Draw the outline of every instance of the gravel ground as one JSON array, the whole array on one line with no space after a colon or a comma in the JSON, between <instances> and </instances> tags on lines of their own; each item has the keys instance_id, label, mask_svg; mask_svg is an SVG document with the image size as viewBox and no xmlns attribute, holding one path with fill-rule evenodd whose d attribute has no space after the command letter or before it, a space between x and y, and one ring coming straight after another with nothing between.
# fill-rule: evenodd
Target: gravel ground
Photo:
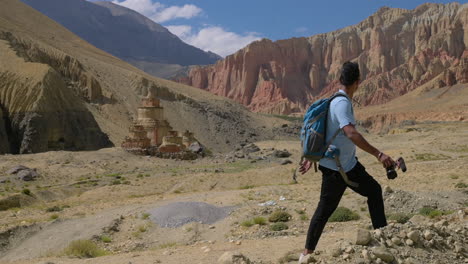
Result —
<instances>
[{"instance_id":1,"label":"gravel ground","mask_svg":"<svg viewBox=\"0 0 468 264\"><path fill-rule=\"evenodd\" d=\"M199 222L203 224L212 224L227 217L234 208L235 207L217 207L206 203L198 202L175 202L161 207L155 208L149 211L150 215L150 219L162 227L166 227L173 228L181 226L191 222Z\"/></svg>"}]
</instances>

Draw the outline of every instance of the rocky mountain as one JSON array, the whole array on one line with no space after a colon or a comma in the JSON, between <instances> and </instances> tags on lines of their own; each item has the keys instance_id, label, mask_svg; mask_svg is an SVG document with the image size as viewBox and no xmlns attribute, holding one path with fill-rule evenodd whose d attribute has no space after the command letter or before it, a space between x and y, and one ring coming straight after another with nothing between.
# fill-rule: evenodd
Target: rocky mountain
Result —
<instances>
[{"instance_id":1,"label":"rocky mountain","mask_svg":"<svg viewBox=\"0 0 468 264\"><path fill-rule=\"evenodd\" d=\"M424 4L412 10L390 8L384 7L359 24L328 33L304 38L295 38L273 42L267 39L254 42L243 49L211 66L202 66L193 68L186 77L179 78L178 81L193 86L233 99L254 111L279 114L287 114L303 112L310 103L318 98L330 95L340 86L337 80L342 63L349 60L357 62L360 66L362 83L357 99L363 105L382 104L402 95L426 83L431 83L430 87L439 87L468 82L468 4L450 3L452 4Z\"/></svg>"},{"instance_id":2,"label":"rocky mountain","mask_svg":"<svg viewBox=\"0 0 468 264\"><path fill-rule=\"evenodd\" d=\"M99 2L89 2L85 0L21 0L47 16L98 48L118 57L151 74L161 77L170 76L180 70L184 70L183 66L194 65L204 65L214 63L222 57L213 53L205 51L187 44L171 33L165 28L133 10L105 1Z\"/></svg>"},{"instance_id":3,"label":"rocky mountain","mask_svg":"<svg viewBox=\"0 0 468 264\"><path fill-rule=\"evenodd\" d=\"M91 150L120 144L127 134L142 96L146 96L150 88L161 99L161 103L165 110L165 115L172 127L179 131L189 130L195 133L195 137L208 148L215 152L230 149L233 144L239 144L257 135L271 135L271 122L250 112L242 106L230 100L187 86L154 77L91 45L41 13L17 0L1 0L0 17L0 153L22 153L41 152L53 150Z\"/></svg>"}]
</instances>

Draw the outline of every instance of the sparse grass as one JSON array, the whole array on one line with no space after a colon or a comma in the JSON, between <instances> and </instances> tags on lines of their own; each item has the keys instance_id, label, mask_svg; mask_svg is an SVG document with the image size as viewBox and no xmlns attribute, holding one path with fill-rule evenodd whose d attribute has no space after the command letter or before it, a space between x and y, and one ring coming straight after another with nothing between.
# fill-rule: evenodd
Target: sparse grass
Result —
<instances>
[{"instance_id":1,"label":"sparse grass","mask_svg":"<svg viewBox=\"0 0 468 264\"><path fill-rule=\"evenodd\" d=\"M446 155L442 154L426 153L419 153L415 154L415 159L419 161L428 161L439 160L443 160L450 159L450 157Z\"/></svg>"},{"instance_id":2,"label":"sparse grass","mask_svg":"<svg viewBox=\"0 0 468 264\"><path fill-rule=\"evenodd\" d=\"M179 188L175 190L174 189L173 193L178 194L182 193L183 192L183 188Z\"/></svg>"},{"instance_id":3,"label":"sparse grass","mask_svg":"<svg viewBox=\"0 0 468 264\"><path fill-rule=\"evenodd\" d=\"M284 115L280 115L274 114L275 115L271 115L273 116L277 118L278 118L291 122L301 122L303 121L303 117L301 115L300 117Z\"/></svg>"},{"instance_id":4,"label":"sparse grass","mask_svg":"<svg viewBox=\"0 0 468 264\"><path fill-rule=\"evenodd\" d=\"M175 242L167 242L169 243L164 243L158 246L160 247L157 248L161 249L170 248L177 246L177 243Z\"/></svg>"},{"instance_id":5,"label":"sparse grass","mask_svg":"<svg viewBox=\"0 0 468 264\"><path fill-rule=\"evenodd\" d=\"M266 225L267 222L265 218L263 217L254 217L256 218L252 218L254 219L252 220L254 224L262 225Z\"/></svg>"},{"instance_id":6,"label":"sparse grass","mask_svg":"<svg viewBox=\"0 0 468 264\"><path fill-rule=\"evenodd\" d=\"M149 219L150 215L149 213L143 213L141 218L144 220L145 220Z\"/></svg>"},{"instance_id":7,"label":"sparse grass","mask_svg":"<svg viewBox=\"0 0 468 264\"><path fill-rule=\"evenodd\" d=\"M138 225L138 231L142 233L143 233L147 231L147 227L144 225L140 225L139 227Z\"/></svg>"},{"instance_id":8,"label":"sparse grass","mask_svg":"<svg viewBox=\"0 0 468 264\"><path fill-rule=\"evenodd\" d=\"M303 210L295 209L295 212L300 215L304 215L305 213L305 211Z\"/></svg>"},{"instance_id":9,"label":"sparse grass","mask_svg":"<svg viewBox=\"0 0 468 264\"><path fill-rule=\"evenodd\" d=\"M445 215L452 213L452 211L444 211L428 207L424 207L419 210L419 214L426 216L430 218L435 218L440 216Z\"/></svg>"},{"instance_id":10,"label":"sparse grass","mask_svg":"<svg viewBox=\"0 0 468 264\"><path fill-rule=\"evenodd\" d=\"M55 220L59 218L59 215L57 214L52 214L50 217L51 220Z\"/></svg>"},{"instance_id":11,"label":"sparse grass","mask_svg":"<svg viewBox=\"0 0 468 264\"><path fill-rule=\"evenodd\" d=\"M276 223L275 223L270 226L270 230L275 231L280 231L288 229L288 225L282 222L278 222Z\"/></svg>"},{"instance_id":12,"label":"sparse grass","mask_svg":"<svg viewBox=\"0 0 468 264\"><path fill-rule=\"evenodd\" d=\"M114 177L118 179L119 178L121 178L121 173L114 173L105 175L107 177Z\"/></svg>"},{"instance_id":13,"label":"sparse grass","mask_svg":"<svg viewBox=\"0 0 468 264\"><path fill-rule=\"evenodd\" d=\"M360 219L360 216L356 213L349 209L345 207L338 207L333 213L330 217L328 221L331 222L345 222L349 221L356 220Z\"/></svg>"},{"instance_id":14,"label":"sparse grass","mask_svg":"<svg viewBox=\"0 0 468 264\"><path fill-rule=\"evenodd\" d=\"M115 180L113 180L111 184L114 185L119 185L123 183L119 180L117 179Z\"/></svg>"},{"instance_id":15,"label":"sparse grass","mask_svg":"<svg viewBox=\"0 0 468 264\"><path fill-rule=\"evenodd\" d=\"M30 189L25 188L25 189L22 190L22 193L26 195L31 196L32 194L30 190Z\"/></svg>"},{"instance_id":16,"label":"sparse grass","mask_svg":"<svg viewBox=\"0 0 468 264\"><path fill-rule=\"evenodd\" d=\"M407 222L413 215L409 214L401 213L393 213L395 214L390 214L387 218L390 220L396 221L398 223L403 224Z\"/></svg>"},{"instance_id":17,"label":"sparse grass","mask_svg":"<svg viewBox=\"0 0 468 264\"><path fill-rule=\"evenodd\" d=\"M459 175L455 174L451 174L450 177L452 179L458 179L459 177Z\"/></svg>"},{"instance_id":18,"label":"sparse grass","mask_svg":"<svg viewBox=\"0 0 468 264\"><path fill-rule=\"evenodd\" d=\"M104 235L100 237L101 241L105 243L111 243L112 241L112 239L108 236L107 236Z\"/></svg>"},{"instance_id":19,"label":"sparse grass","mask_svg":"<svg viewBox=\"0 0 468 264\"><path fill-rule=\"evenodd\" d=\"M238 188L242 190L247 189L252 189L256 186L252 185L244 185Z\"/></svg>"},{"instance_id":20,"label":"sparse grass","mask_svg":"<svg viewBox=\"0 0 468 264\"><path fill-rule=\"evenodd\" d=\"M100 248L93 242L89 240L75 240L70 243L68 247L64 250L64 254L68 256L76 257L81 258L91 258L103 256L108 254L108 252Z\"/></svg>"},{"instance_id":21,"label":"sparse grass","mask_svg":"<svg viewBox=\"0 0 468 264\"><path fill-rule=\"evenodd\" d=\"M270 215L270 216L268 220L275 223L278 222L286 222L290 220L291 219L291 215L288 213L282 210L278 210L274 212Z\"/></svg>"},{"instance_id":22,"label":"sparse grass","mask_svg":"<svg viewBox=\"0 0 468 264\"><path fill-rule=\"evenodd\" d=\"M308 216L304 214L301 214L300 216L300 220L305 221L309 220Z\"/></svg>"},{"instance_id":23,"label":"sparse grass","mask_svg":"<svg viewBox=\"0 0 468 264\"><path fill-rule=\"evenodd\" d=\"M57 206L52 206L54 207L50 207L46 209L46 212L59 212L63 210L61 207Z\"/></svg>"},{"instance_id":24,"label":"sparse grass","mask_svg":"<svg viewBox=\"0 0 468 264\"><path fill-rule=\"evenodd\" d=\"M250 227L254 225L254 224L252 220L248 220L241 222L240 226L241 224L241 226L249 228Z\"/></svg>"},{"instance_id":25,"label":"sparse grass","mask_svg":"<svg viewBox=\"0 0 468 264\"><path fill-rule=\"evenodd\" d=\"M468 186L468 184L462 182L458 182L460 183L455 184L455 188L467 188Z\"/></svg>"}]
</instances>

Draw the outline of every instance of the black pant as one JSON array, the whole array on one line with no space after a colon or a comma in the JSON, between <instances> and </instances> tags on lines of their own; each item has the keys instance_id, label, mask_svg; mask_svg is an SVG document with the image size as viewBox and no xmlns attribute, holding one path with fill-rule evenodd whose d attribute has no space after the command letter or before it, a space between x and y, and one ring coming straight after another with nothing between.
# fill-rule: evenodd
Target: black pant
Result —
<instances>
[{"instance_id":1,"label":"black pant","mask_svg":"<svg viewBox=\"0 0 468 264\"><path fill-rule=\"evenodd\" d=\"M328 219L337 207L346 188L349 187L354 191L368 198L367 202L373 226L376 229L387 225L381 187L377 181L370 175L366 172L364 166L358 162L352 170L346 173L350 181L360 184L357 188L349 186L345 183L341 175L338 171L331 170L320 165L319 168L322 173L322 180L320 200L317 208L311 220L307 236L305 248L314 251Z\"/></svg>"}]
</instances>

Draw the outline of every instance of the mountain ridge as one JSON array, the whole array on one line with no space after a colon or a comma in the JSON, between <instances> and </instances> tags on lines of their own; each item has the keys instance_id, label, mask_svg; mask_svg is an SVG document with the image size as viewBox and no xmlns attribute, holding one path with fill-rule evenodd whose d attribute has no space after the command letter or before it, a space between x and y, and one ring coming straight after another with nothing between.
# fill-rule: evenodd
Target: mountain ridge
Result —
<instances>
[{"instance_id":1,"label":"mountain ridge","mask_svg":"<svg viewBox=\"0 0 468 264\"><path fill-rule=\"evenodd\" d=\"M222 58L211 52L207 52L185 43L167 29L135 11L113 3L104 1L90 2L83 0L71 0L67 1L55 0L21 0L25 3L39 11L98 48L103 50L138 67L142 63L158 63L148 73L159 74L158 68L166 66L160 64L176 64L182 66L211 64Z\"/></svg>"},{"instance_id":2,"label":"mountain ridge","mask_svg":"<svg viewBox=\"0 0 468 264\"><path fill-rule=\"evenodd\" d=\"M450 3L452 4L424 4L412 10L390 8L386 7L380 9L374 14L357 24L331 32L305 37L274 41L264 39L253 42L236 53L227 57L213 65L193 67L186 77L177 78L179 82L209 91L215 94L227 97L243 104L253 111L278 114L287 114L304 112L308 105L316 99L330 95L341 86L337 80L342 63L348 60L357 62L361 68L362 85L356 97L364 106L384 103L430 81L437 87L468 82L468 66L462 62L468 58L468 4Z\"/></svg>"}]
</instances>

